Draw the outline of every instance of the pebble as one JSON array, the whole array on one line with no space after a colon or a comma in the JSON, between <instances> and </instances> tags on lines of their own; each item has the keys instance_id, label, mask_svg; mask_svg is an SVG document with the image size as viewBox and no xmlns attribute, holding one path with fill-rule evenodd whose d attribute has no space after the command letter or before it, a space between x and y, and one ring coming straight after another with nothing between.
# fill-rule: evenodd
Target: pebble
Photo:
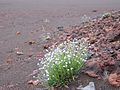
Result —
<instances>
[{"instance_id":1,"label":"pebble","mask_svg":"<svg viewBox=\"0 0 120 90\"><path fill-rule=\"evenodd\" d=\"M16 54L19 55L24 55L24 53L19 51L17 51Z\"/></svg>"},{"instance_id":2,"label":"pebble","mask_svg":"<svg viewBox=\"0 0 120 90\"><path fill-rule=\"evenodd\" d=\"M89 84L87 86L83 87L80 86L76 89L81 90L96 90L95 87L94 82L89 82Z\"/></svg>"}]
</instances>

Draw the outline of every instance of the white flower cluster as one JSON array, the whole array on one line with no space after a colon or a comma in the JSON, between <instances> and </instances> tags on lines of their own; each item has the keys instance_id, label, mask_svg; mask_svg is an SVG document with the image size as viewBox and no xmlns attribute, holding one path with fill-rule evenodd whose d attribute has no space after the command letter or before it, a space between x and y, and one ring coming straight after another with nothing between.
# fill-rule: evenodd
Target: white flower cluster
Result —
<instances>
[{"instance_id":1,"label":"white flower cluster","mask_svg":"<svg viewBox=\"0 0 120 90\"><path fill-rule=\"evenodd\" d=\"M80 64L81 63L80 59L81 60L84 62L87 57L87 45L85 41L84 40L80 40L74 39L71 41L69 40L65 41L59 45L55 48L50 49L50 51L43 56L45 57L38 60L40 61L37 65L39 66L39 70L40 72L38 76L38 77L42 83L43 84L45 84L50 78L49 79L50 75L49 70L53 69L53 66L56 65L62 64L63 65L62 67L68 67L69 64L72 63L71 60L71 58L78 58L74 60ZM71 66L68 68L67 69L68 72L73 70L75 68ZM54 77L55 77L55 75L51 76ZM65 63L63 64L61 63Z\"/></svg>"}]
</instances>

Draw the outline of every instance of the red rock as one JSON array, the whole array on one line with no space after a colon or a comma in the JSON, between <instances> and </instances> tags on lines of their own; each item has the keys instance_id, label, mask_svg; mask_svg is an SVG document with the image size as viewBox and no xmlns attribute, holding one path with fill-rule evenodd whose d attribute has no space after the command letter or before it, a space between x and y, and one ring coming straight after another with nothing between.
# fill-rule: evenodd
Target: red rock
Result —
<instances>
[{"instance_id":1,"label":"red rock","mask_svg":"<svg viewBox=\"0 0 120 90\"><path fill-rule=\"evenodd\" d=\"M31 84L35 86L39 84L41 82L38 80L32 80L28 81L28 84Z\"/></svg>"},{"instance_id":2,"label":"red rock","mask_svg":"<svg viewBox=\"0 0 120 90\"><path fill-rule=\"evenodd\" d=\"M109 61L110 66L111 65L115 65L115 61L113 60L111 61Z\"/></svg>"},{"instance_id":3,"label":"red rock","mask_svg":"<svg viewBox=\"0 0 120 90\"><path fill-rule=\"evenodd\" d=\"M18 31L17 33L16 31L16 35L20 35L22 33Z\"/></svg>"},{"instance_id":4,"label":"red rock","mask_svg":"<svg viewBox=\"0 0 120 90\"><path fill-rule=\"evenodd\" d=\"M44 53L42 52L38 52L37 54L36 52L36 57L39 58L43 58L44 57Z\"/></svg>"},{"instance_id":5,"label":"red rock","mask_svg":"<svg viewBox=\"0 0 120 90\"><path fill-rule=\"evenodd\" d=\"M7 64L11 64L12 63L12 59L8 59L6 62Z\"/></svg>"},{"instance_id":6,"label":"red rock","mask_svg":"<svg viewBox=\"0 0 120 90\"><path fill-rule=\"evenodd\" d=\"M85 73L91 77L92 77L96 78L100 76L98 75L93 71L86 71Z\"/></svg>"},{"instance_id":7,"label":"red rock","mask_svg":"<svg viewBox=\"0 0 120 90\"><path fill-rule=\"evenodd\" d=\"M110 28L105 28L106 33L107 32L112 31L112 27L108 27Z\"/></svg>"},{"instance_id":8,"label":"red rock","mask_svg":"<svg viewBox=\"0 0 120 90\"><path fill-rule=\"evenodd\" d=\"M93 65L97 64L97 61L95 60L89 60L86 62L86 66L89 67L93 66Z\"/></svg>"},{"instance_id":9,"label":"red rock","mask_svg":"<svg viewBox=\"0 0 120 90\"><path fill-rule=\"evenodd\" d=\"M120 75L117 75L117 73L112 73L114 74L110 74L108 78L108 80L111 85L119 87L120 85Z\"/></svg>"}]
</instances>

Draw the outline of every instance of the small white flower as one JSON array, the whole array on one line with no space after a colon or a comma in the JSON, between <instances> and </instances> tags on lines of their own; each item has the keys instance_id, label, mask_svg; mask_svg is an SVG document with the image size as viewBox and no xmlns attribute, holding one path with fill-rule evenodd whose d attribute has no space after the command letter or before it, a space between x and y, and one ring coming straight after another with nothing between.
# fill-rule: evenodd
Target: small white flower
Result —
<instances>
[{"instance_id":1,"label":"small white flower","mask_svg":"<svg viewBox=\"0 0 120 90\"><path fill-rule=\"evenodd\" d=\"M72 66L70 69L73 70Z\"/></svg>"},{"instance_id":2,"label":"small white flower","mask_svg":"<svg viewBox=\"0 0 120 90\"><path fill-rule=\"evenodd\" d=\"M68 62L66 60L65 64L68 65Z\"/></svg>"},{"instance_id":3,"label":"small white flower","mask_svg":"<svg viewBox=\"0 0 120 90\"><path fill-rule=\"evenodd\" d=\"M64 65L63 67L65 67Z\"/></svg>"},{"instance_id":4,"label":"small white flower","mask_svg":"<svg viewBox=\"0 0 120 90\"><path fill-rule=\"evenodd\" d=\"M67 55L68 58L71 58L71 55Z\"/></svg>"},{"instance_id":5,"label":"small white flower","mask_svg":"<svg viewBox=\"0 0 120 90\"><path fill-rule=\"evenodd\" d=\"M65 65L65 67L68 67L68 65Z\"/></svg>"},{"instance_id":6,"label":"small white flower","mask_svg":"<svg viewBox=\"0 0 120 90\"><path fill-rule=\"evenodd\" d=\"M67 71L70 71L68 68Z\"/></svg>"}]
</instances>

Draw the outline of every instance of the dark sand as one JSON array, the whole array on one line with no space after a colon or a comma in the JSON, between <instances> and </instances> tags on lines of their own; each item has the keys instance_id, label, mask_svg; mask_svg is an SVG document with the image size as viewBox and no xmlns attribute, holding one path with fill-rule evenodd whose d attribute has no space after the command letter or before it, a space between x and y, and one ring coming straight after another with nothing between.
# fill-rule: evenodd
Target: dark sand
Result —
<instances>
[{"instance_id":1,"label":"dark sand","mask_svg":"<svg viewBox=\"0 0 120 90\"><path fill-rule=\"evenodd\" d=\"M43 41L43 36L47 33L51 33L53 38L54 36L55 38L58 34L56 33L59 33L56 27L61 26L67 27L73 25L78 25L81 23L80 18L85 14L91 17L95 17L105 12L108 12L114 10L120 10L120 0L0 0L0 90L36 90L35 88L27 84L27 82L29 79L28 75L34 70L37 68L36 63L38 62L38 58L35 57L39 55L39 52L43 51L42 45L47 41ZM25 54L20 56L16 55L16 51L15 48L19 48ZM28 42L32 40L36 42L37 43L33 45L29 45ZM51 21L48 23L42 22L46 19L46 18ZM20 35L16 35L17 31L18 32L22 33ZM92 12L93 10L97 10L97 12ZM44 26L45 30L43 30L42 26ZM32 57L28 56L32 53Z\"/></svg>"}]
</instances>

